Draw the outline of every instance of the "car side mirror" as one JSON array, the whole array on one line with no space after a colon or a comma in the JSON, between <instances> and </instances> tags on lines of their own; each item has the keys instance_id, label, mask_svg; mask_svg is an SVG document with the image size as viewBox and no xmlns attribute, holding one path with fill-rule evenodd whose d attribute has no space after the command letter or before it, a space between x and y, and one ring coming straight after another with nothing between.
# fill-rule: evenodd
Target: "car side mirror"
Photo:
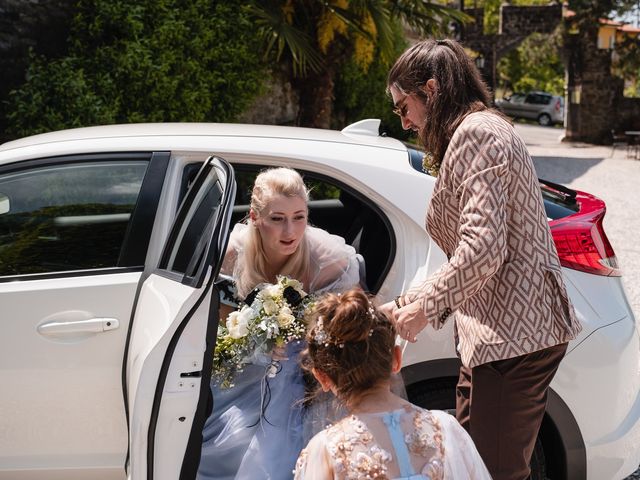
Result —
<instances>
[{"instance_id":1,"label":"car side mirror","mask_svg":"<svg viewBox=\"0 0 640 480\"><path fill-rule=\"evenodd\" d=\"M0 215L4 214L9 213L10 209L10 201L8 196L4 194L0 193Z\"/></svg>"}]
</instances>

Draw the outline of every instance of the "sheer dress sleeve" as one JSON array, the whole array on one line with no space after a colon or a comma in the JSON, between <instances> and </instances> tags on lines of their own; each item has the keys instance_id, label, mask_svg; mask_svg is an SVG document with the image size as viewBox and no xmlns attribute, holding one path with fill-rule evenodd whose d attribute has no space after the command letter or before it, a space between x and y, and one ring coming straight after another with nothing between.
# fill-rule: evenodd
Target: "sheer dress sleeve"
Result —
<instances>
[{"instance_id":1,"label":"sheer dress sleeve","mask_svg":"<svg viewBox=\"0 0 640 480\"><path fill-rule=\"evenodd\" d=\"M445 479L491 480L491 477L470 436L452 415L442 411L432 410L432 414L438 419L441 425L445 452Z\"/></svg>"},{"instance_id":2,"label":"sheer dress sleeve","mask_svg":"<svg viewBox=\"0 0 640 480\"><path fill-rule=\"evenodd\" d=\"M294 476L294 480L328 480L334 478L329 453L326 448L326 435L325 431L321 431L316 435L302 451L297 461Z\"/></svg>"},{"instance_id":3,"label":"sheer dress sleeve","mask_svg":"<svg viewBox=\"0 0 640 480\"><path fill-rule=\"evenodd\" d=\"M308 227L307 236L310 255L310 291L315 293L336 292L342 292L360 284L360 267L358 257L355 250L351 245L347 245L342 237L331 234L324 230L313 227Z\"/></svg>"}]
</instances>

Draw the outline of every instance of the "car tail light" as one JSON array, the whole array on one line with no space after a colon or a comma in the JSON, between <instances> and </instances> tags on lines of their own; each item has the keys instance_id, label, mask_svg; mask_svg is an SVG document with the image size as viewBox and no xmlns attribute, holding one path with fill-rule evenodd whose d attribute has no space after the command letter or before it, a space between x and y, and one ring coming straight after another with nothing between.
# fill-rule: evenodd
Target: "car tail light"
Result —
<instances>
[{"instance_id":1,"label":"car tail light","mask_svg":"<svg viewBox=\"0 0 640 480\"><path fill-rule=\"evenodd\" d=\"M605 203L595 197L580 192L576 199L580 207L580 211L575 214L553 221L549 223L560 261L562 265L568 268L594 274L608 276L621 276L613 249L603 229L603 221L606 210Z\"/></svg>"},{"instance_id":2,"label":"car tail light","mask_svg":"<svg viewBox=\"0 0 640 480\"><path fill-rule=\"evenodd\" d=\"M555 106L555 110L556 112L560 112L561 108L561 103L560 99L556 99Z\"/></svg>"}]
</instances>

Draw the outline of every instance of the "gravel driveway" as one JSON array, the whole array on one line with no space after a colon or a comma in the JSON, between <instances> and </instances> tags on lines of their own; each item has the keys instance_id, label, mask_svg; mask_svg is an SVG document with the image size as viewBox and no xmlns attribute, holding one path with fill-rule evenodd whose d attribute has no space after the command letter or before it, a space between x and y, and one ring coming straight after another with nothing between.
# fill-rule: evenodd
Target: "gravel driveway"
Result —
<instances>
[{"instance_id":1,"label":"gravel driveway","mask_svg":"<svg viewBox=\"0 0 640 480\"><path fill-rule=\"evenodd\" d=\"M534 162L539 177L593 194L605 201L608 210L604 220L604 229L611 243L622 271L623 284L636 319L640 319L640 243L638 237L640 230L640 216L638 212L640 204L640 160L628 158L626 149L597 146L581 143L562 143L559 139L563 133L561 129L520 124L516 124L516 129L524 138ZM625 480L640 480L640 468Z\"/></svg>"}]
</instances>

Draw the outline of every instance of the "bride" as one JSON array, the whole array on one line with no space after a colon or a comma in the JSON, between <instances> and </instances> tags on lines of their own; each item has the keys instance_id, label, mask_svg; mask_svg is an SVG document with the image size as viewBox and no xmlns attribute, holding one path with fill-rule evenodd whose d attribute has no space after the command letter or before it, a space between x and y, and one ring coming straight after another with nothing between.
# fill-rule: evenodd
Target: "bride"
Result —
<instances>
[{"instance_id":1,"label":"bride","mask_svg":"<svg viewBox=\"0 0 640 480\"><path fill-rule=\"evenodd\" d=\"M258 358L235 377L233 387L224 389L212 383L214 401L213 412L205 424L198 479L266 479L277 480L291 478L295 462L304 444L302 400L306 391L298 361L303 342L293 342L268 358ZM360 283L359 264L355 250L340 237L308 225L308 192L301 177L294 169L274 168L262 172L256 178L252 192L249 216L246 224L237 224L231 234L221 273L233 277L236 301L244 299L261 283L275 283L277 275L285 275L300 281L308 293L343 292ZM221 320L232 309L221 308ZM270 369L275 364L279 368L274 375Z\"/></svg>"}]
</instances>

